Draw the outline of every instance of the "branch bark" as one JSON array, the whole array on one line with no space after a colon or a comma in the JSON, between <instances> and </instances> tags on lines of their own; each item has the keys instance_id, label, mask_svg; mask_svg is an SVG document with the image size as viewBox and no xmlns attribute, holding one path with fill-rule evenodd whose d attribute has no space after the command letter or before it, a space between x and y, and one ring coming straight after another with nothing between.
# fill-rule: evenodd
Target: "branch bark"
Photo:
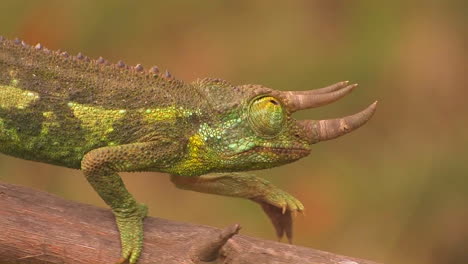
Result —
<instances>
[{"instance_id":1,"label":"branch bark","mask_svg":"<svg viewBox=\"0 0 468 264\"><path fill-rule=\"evenodd\" d=\"M47 193L20 186L0 183L0 263L50 263L77 264L112 263L119 259L120 251L119 237L112 213L108 210L63 199ZM212 227L176 222L148 216L145 220L145 230L144 249L138 264L156 263L161 264L181 264L204 263L203 258L213 255L209 248L199 248L210 244L220 252L216 263L243 264L273 263L278 264L375 264L375 262L346 257L308 248L254 238L242 235L237 235L238 225L222 230ZM200 259L193 255L200 251Z\"/></svg>"}]
</instances>

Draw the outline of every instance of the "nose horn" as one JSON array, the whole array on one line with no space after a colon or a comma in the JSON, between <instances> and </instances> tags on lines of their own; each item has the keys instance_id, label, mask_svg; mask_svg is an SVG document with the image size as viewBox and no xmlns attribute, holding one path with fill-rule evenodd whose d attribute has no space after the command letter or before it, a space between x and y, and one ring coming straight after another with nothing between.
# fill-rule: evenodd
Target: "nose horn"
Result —
<instances>
[{"instance_id":1,"label":"nose horn","mask_svg":"<svg viewBox=\"0 0 468 264\"><path fill-rule=\"evenodd\" d=\"M377 101L376 101L361 112L342 118L326 120L306 120L298 121L299 126L303 127L310 137L310 143L313 144L322 141L333 139L339 137L352 131L360 127L370 120L374 113L377 105Z\"/></svg>"},{"instance_id":2,"label":"nose horn","mask_svg":"<svg viewBox=\"0 0 468 264\"><path fill-rule=\"evenodd\" d=\"M348 85L349 81L344 81L323 88L306 91L290 91L282 92L286 107L292 112L317 107L331 103L343 97L352 91L358 84L354 84Z\"/></svg>"}]
</instances>

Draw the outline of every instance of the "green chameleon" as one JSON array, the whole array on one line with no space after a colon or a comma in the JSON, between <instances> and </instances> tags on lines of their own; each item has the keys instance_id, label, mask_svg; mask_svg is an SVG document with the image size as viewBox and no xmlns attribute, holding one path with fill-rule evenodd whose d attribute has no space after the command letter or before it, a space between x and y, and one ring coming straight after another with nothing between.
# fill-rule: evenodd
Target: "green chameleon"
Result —
<instances>
[{"instance_id":1,"label":"green chameleon","mask_svg":"<svg viewBox=\"0 0 468 264\"><path fill-rule=\"evenodd\" d=\"M312 144L341 136L361 126L370 119L376 108L376 102L357 114L338 119L324 120L295 120L291 115L296 111L319 106L335 101L352 91L357 86L342 82L324 88L306 91L278 91L259 85L234 85L219 79L203 79L188 83L174 79L168 72L160 73L157 66L145 71L141 65L130 67L121 62L112 65L102 58L92 60L81 54L70 56L67 52L51 51L38 44L32 47L17 39L12 41L0 37L0 152L15 157L82 170L86 178L104 201L112 208L120 234L122 252L120 262L136 263L142 250L143 232L143 219L147 214L147 207L137 202L127 190L118 172L152 171L169 173L172 181L179 188L207 193L246 198L259 203L271 220L280 239L285 234L290 241L292 234L292 214L303 211L304 207L297 199L268 182L251 174L238 172L270 168L292 162L309 155Z\"/></svg>"}]
</instances>

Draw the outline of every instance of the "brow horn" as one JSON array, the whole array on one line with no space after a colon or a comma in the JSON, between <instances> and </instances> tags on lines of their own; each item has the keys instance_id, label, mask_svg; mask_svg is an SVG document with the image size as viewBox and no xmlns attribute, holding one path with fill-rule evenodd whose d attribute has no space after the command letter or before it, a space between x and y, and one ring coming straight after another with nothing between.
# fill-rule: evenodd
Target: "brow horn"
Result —
<instances>
[{"instance_id":1,"label":"brow horn","mask_svg":"<svg viewBox=\"0 0 468 264\"><path fill-rule=\"evenodd\" d=\"M342 118L326 120L306 120L298 121L299 126L303 127L310 137L310 143L315 143L336 138L348 133L360 127L366 123L371 118L374 113L376 109L377 101L376 101L361 112Z\"/></svg>"},{"instance_id":2,"label":"brow horn","mask_svg":"<svg viewBox=\"0 0 468 264\"><path fill-rule=\"evenodd\" d=\"M328 104L337 100L343 97L352 91L358 84L354 84L348 85L349 81L344 81L323 88L306 91L290 91L282 92L286 106L291 112L294 112L300 110L317 107Z\"/></svg>"}]
</instances>

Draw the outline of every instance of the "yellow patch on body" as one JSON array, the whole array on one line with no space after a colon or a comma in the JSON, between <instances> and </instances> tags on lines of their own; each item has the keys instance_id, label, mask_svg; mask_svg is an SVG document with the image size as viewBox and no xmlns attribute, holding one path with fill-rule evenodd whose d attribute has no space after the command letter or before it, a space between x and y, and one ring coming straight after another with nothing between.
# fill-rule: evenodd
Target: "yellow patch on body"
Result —
<instances>
[{"instance_id":1,"label":"yellow patch on body","mask_svg":"<svg viewBox=\"0 0 468 264\"><path fill-rule=\"evenodd\" d=\"M8 129L5 125L5 124L4 120L0 118L0 140L5 141L12 143L18 143L20 142L20 138L16 131L11 129Z\"/></svg>"},{"instance_id":2,"label":"yellow patch on body","mask_svg":"<svg viewBox=\"0 0 468 264\"><path fill-rule=\"evenodd\" d=\"M36 101L40 98L38 94L34 92L25 90L12 86L0 85L0 108L9 109L24 109Z\"/></svg>"},{"instance_id":3,"label":"yellow patch on body","mask_svg":"<svg viewBox=\"0 0 468 264\"><path fill-rule=\"evenodd\" d=\"M174 106L168 106L168 107L152 109L140 109L139 112L143 113L143 119L149 124L155 123L159 121L174 121L178 118L192 116L193 112L189 110L181 108L178 108Z\"/></svg>"},{"instance_id":4,"label":"yellow patch on body","mask_svg":"<svg viewBox=\"0 0 468 264\"><path fill-rule=\"evenodd\" d=\"M191 176L197 174L201 171L208 170L214 166L215 158L209 158L213 155L210 155L210 150L206 148L204 138L199 134L195 134L189 138L189 141L187 146L188 152L186 156L178 163L171 167L172 168L166 172L187 176Z\"/></svg>"},{"instance_id":5,"label":"yellow patch on body","mask_svg":"<svg viewBox=\"0 0 468 264\"><path fill-rule=\"evenodd\" d=\"M113 124L125 116L128 111L124 109L107 109L97 106L91 106L70 102L67 105L72 109L75 117L82 121L83 127L94 132L95 135L100 134L102 138L113 131ZM137 112L140 113L144 121L150 124L162 121L174 121L180 117L187 117L193 114L191 111L173 106L150 109L138 109Z\"/></svg>"},{"instance_id":6,"label":"yellow patch on body","mask_svg":"<svg viewBox=\"0 0 468 264\"><path fill-rule=\"evenodd\" d=\"M47 111L49 112L43 112L42 114L45 119L42 124L42 126L40 134L41 136L45 136L49 134L49 132L51 129L52 128L60 127L60 125L57 119L57 117L55 113L51 111Z\"/></svg>"},{"instance_id":7,"label":"yellow patch on body","mask_svg":"<svg viewBox=\"0 0 468 264\"><path fill-rule=\"evenodd\" d=\"M83 128L90 132L87 136L88 142L93 142L97 140L102 141L108 141L107 136L115 130L113 126L115 122L123 118L126 114L126 110L112 109L105 109L101 107L95 106L89 106L71 102L67 104L73 112L74 116L80 120Z\"/></svg>"}]
</instances>

